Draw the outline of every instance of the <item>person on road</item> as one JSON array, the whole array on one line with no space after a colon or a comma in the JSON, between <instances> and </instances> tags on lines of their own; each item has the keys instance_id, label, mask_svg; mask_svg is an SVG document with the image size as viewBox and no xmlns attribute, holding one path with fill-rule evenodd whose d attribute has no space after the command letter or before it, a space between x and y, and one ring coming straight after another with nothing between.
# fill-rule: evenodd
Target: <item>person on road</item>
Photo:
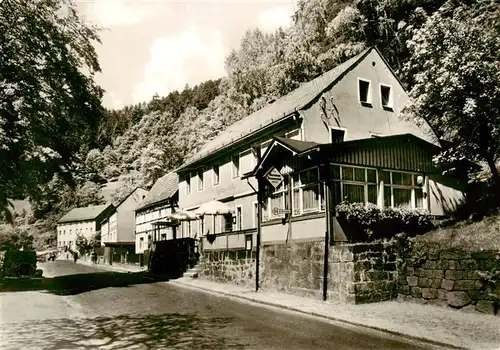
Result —
<instances>
[{"instance_id":1,"label":"person on road","mask_svg":"<svg viewBox=\"0 0 500 350\"><path fill-rule=\"evenodd\" d=\"M75 252L74 251L73 256L74 263L76 263L78 259L78 254L79 253Z\"/></svg>"}]
</instances>

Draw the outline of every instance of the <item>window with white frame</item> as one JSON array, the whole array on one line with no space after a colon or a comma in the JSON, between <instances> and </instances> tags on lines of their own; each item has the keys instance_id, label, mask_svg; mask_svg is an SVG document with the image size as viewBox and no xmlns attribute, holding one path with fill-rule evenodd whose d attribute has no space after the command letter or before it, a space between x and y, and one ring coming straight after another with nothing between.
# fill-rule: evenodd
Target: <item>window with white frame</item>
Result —
<instances>
[{"instance_id":1,"label":"window with white frame","mask_svg":"<svg viewBox=\"0 0 500 350\"><path fill-rule=\"evenodd\" d=\"M213 184L214 186L219 184L220 179L219 178L219 164L215 164L213 167Z\"/></svg>"},{"instance_id":2,"label":"window with white frame","mask_svg":"<svg viewBox=\"0 0 500 350\"><path fill-rule=\"evenodd\" d=\"M198 180L198 191L203 191L204 187L204 169L202 168L200 169L199 169L197 174Z\"/></svg>"},{"instance_id":3,"label":"window with white frame","mask_svg":"<svg viewBox=\"0 0 500 350\"><path fill-rule=\"evenodd\" d=\"M232 156L232 177L235 178L239 176L240 172L240 158L239 154L237 155Z\"/></svg>"},{"instance_id":4,"label":"window with white frame","mask_svg":"<svg viewBox=\"0 0 500 350\"><path fill-rule=\"evenodd\" d=\"M252 149L249 149L245 151L240 153L239 166L239 171L243 174L244 174L253 170L256 164L256 158L254 153Z\"/></svg>"},{"instance_id":5,"label":"window with white frame","mask_svg":"<svg viewBox=\"0 0 500 350\"><path fill-rule=\"evenodd\" d=\"M392 109L393 107L393 95L391 86L382 84L380 84L380 91L381 103L382 107L388 109Z\"/></svg>"},{"instance_id":6,"label":"window with white frame","mask_svg":"<svg viewBox=\"0 0 500 350\"><path fill-rule=\"evenodd\" d=\"M302 133L300 128L299 128L297 129L296 129L286 133L285 136L287 138L297 140L302 140Z\"/></svg>"},{"instance_id":7,"label":"window with white frame","mask_svg":"<svg viewBox=\"0 0 500 350\"><path fill-rule=\"evenodd\" d=\"M371 85L370 81L361 79L358 79L358 90L359 100L361 104L370 104L372 103L371 92Z\"/></svg>"},{"instance_id":8,"label":"window with white frame","mask_svg":"<svg viewBox=\"0 0 500 350\"><path fill-rule=\"evenodd\" d=\"M293 175L293 215L300 215L306 213L324 210L324 186L319 180L319 168L315 167L315 168L308 169L297 173Z\"/></svg>"},{"instance_id":9,"label":"window with white frame","mask_svg":"<svg viewBox=\"0 0 500 350\"><path fill-rule=\"evenodd\" d=\"M250 233L249 235L245 235L245 249L250 251L251 249L252 251L253 243L253 237Z\"/></svg>"},{"instance_id":10,"label":"window with white frame","mask_svg":"<svg viewBox=\"0 0 500 350\"><path fill-rule=\"evenodd\" d=\"M405 207L414 209L423 208L424 206L423 191L423 175L414 173L394 171L383 171L382 176L384 183L384 207Z\"/></svg>"},{"instance_id":11,"label":"window with white frame","mask_svg":"<svg viewBox=\"0 0 500 350\"><path fill-rule=\"evenodd\" d=\"M354 203L370 203L377 204L377 173L376 169L349 166L331 165L331 173L334 183L335 204L344 201Z\"/></svg>"},{"instance_id":12,"label":"window with white frame","mask_svg":"<svg viewBox=\"0 0 500 350\"><path fill-rule=\"evenodd\" d=\"M231 213L229 213L220 216L221 220L220 226L223 233L224 232L231 232L233 229L233 217Z\"/></svg>"},{"instance_id":13,"label":"window with white frame","mask_svg":"<svg viewBox=\"0 0 500 350\"><path fill-rule=\"evenodd\" d=\"M185 190L186 195L189 195L191 192L191 173L187 173L186 176L185 180L186 186L186 192Z\"/></svg>"},{"instance_id":14,"label":"window with white frame","mask_svg":"<svg viewBox=\"0 0 500 350\"><path fill-rule=\"evenodd\" d=\"M268 219L274 219L281 218L283 214L279 214L274 213L274 209L286 209L287 205L285 200L289 197L286 195L286 191L283 180L281 183L269 197L268 200L269 205L268 210L269 210L268 215Z\"/></svg>"},{"instance_id":15,"label":"window with white frame","mask_svg":"<svg viewBox=\"0 0 500 350\"><path fill-rule=\"evenodd\" d=\"M243 229L243 225L242 207L240 206L236 206L236 230L239 231Z\"/></svg>"}]
</instances>

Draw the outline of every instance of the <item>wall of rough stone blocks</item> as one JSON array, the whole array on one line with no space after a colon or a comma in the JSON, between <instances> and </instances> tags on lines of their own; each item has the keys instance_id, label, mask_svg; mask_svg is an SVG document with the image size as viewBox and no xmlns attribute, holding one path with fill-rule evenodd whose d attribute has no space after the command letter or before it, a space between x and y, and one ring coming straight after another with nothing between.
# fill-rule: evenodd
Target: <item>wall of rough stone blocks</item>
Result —
<instances>
[{"instance_id":1,"label":"wall of rough stone blocks","mask_svg":"<svg viewBox=\"0 0 500 350\"><path fill-rule=\"evenodd\" d=\"M382 301L397 298L401 301L408 301L500 315L500 285L485 280L485 276L495 271L500 271L500 252L486 251L471 253L461 250L420 250L414 247L406 250L401 242L393 241L389 243L370 243L329 246L327 293L328 300L357 304ZM320 299L323 295L324 241L312 241L282 244L268 245L261 246L260 288L264 290L272 290ZM228 282L251 287L255 287L255 251L205 251L202 256L200 277L219 282Z\"/></svg>"},{"instance_id":2,"label":"wall of rough stone blocks","mask_svg":"<svg viewBox=\"0 0 500 350\"><path fill-rule=\"evenodd\" d=\"M389 300L395 298L397 276L396 257L397 259L396 251L392 245L386 244L364 243L366 244L354 244L330 247L329 262L328 297L330 299L348 302L357 304Z\"/></svg>"},{"instance_id":3,"label":"wall of rough stone blocks","mask_svg":"<svg viewBox=\"0 0 500 350\"><path fill-rule=\"evenodd\" d=\"M400 277L398 281L398 299L402 301L408 301L454 308L466 311L475 311L490 314L499 314L500 302L500 285L488 282L484 276L496 270L500 272L500 252L492 251L483 251L471 253L464 250L450 249L439 251L421 251L414 249L404 258L404 262L400 268Z\"/></svg>"},{"instance_id":4,"label":"wall of rough stone blocks","mask_svg":"<svg viewBox=\"0 0 500 350\"><path fill-rule=\"evenodd\" d=\"M324 259L324 241L312 241L307 242L267 245L262 246L261 251L261 266L260 285L263 290L273 290L303 296L308 296L316 298L320 298L322 294L323 273Z\"/></svg>"},{"instance_id":5,"label":"wall of rough stone blocks","mask_svg":"<svg viewBox=\"0 0 500 350\"><path fill-rule=\"evenodd\" d=\"M351 303L362 303L380 301L395 298L397 272L396 267L396 255L391 245L375 244L350 244L329 246L327 293L327 299ZM263 246L262 251L261 285L263 289L272 290L320 299L323 295L324 253L324 241L316 241Z\"/></svg>"},{"instance_id":6,"label":"wall of rough stone blocks","mask_svg":"<svg viewBox=\"0 0 500 350\"><path fill-rule=\"evenodd\" d=\"M232 283L244 286L251 286L255 284L255 272L256 256L254 251L238 250L240 251L204 251L200 263L201 268L200 277L201 278L223 283Z\"/></svg>"}]
</instances>

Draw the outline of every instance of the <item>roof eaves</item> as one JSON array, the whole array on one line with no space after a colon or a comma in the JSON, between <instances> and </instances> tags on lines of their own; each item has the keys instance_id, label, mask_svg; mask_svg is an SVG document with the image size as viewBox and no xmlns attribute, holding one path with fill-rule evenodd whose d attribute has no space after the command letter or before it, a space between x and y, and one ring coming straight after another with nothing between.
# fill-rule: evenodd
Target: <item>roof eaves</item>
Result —
<instances>
[{"instance_id":1,"label":"roof eaves","mask_svg":"<svg viewBox=\"0 0 500 350\"><path fill-rule=\"evenodd\" d=\"M173 197L169 197L155 202L148 203L144 205L141 205L135 209L135 212L146 210L151 208L152 207L166 204L171 202L171 198Z\"/></svg>"},{"instance_id":2,"label":"roof eaves","mask_svg":"<svg viewBox=\"0 0 500 350\"><path fill-rule=\"evenodd\" d=\"M206 155L188 162L178 167L176 171L178 173L188 170L187 168L191 166L224 150L228 149L232 147L236 144L245 142L249 138L271 127L288 119L293 116L298 114L297 107L292 110L287 112L283 116L274 120L270 123L241 137L236 139L225 145L219 148L213 150L206 154Z\"/></svg>"}]
</instances>

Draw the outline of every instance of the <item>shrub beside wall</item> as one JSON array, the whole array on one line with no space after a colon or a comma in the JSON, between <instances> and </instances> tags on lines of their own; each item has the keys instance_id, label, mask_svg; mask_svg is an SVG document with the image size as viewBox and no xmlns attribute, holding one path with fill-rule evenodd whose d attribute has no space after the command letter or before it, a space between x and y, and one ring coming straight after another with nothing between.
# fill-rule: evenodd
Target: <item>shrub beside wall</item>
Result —
<instances>
[{"instance_id":1,"label":"shrub beside wall","mask_svg":"<svg viewBox=\"0 0 500 350\"><path fill-rule=\"evenodd\" d=\"M342 203L336 206L338 217L340 223L347 226L347 231L352 234L351 239L354 242L366 242L386 238L392 238L397 234L403 232L413 236L427 232L433 228L431 217L428 213L421 211L402 208L387 208L381 209L377 206L373 204L355 203Z\"/></svg>"}]
</instances>

